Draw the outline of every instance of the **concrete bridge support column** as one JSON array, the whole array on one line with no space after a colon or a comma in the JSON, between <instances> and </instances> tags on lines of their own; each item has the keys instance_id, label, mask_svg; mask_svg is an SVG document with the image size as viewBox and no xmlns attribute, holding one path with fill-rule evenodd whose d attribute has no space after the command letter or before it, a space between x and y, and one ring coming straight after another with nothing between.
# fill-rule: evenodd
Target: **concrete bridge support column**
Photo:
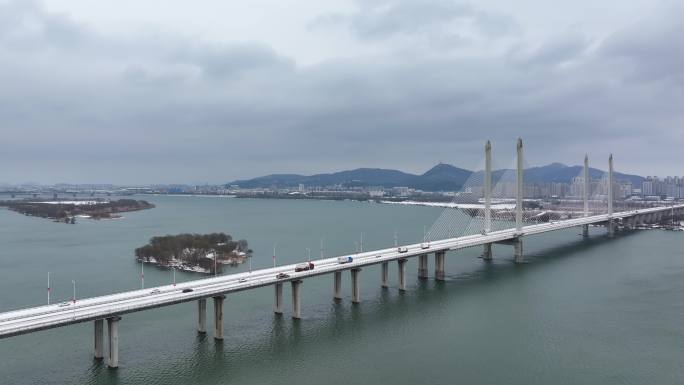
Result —
<instances>
[{"instance_id":1,"label":"concrete bridge support column","mask_svg":"<svg viewBox=\"0 0 684 385\"><path fill-rule=\"evenodd\" d=\"M223 340L224 329L223 328L223 304L225 297L224 295L221 295L213 297L214 303L214 338L217 340Z\"/></svg>"},{"instance_id":2,"label":"concrete bridge support column","mask_svg":"<svg viewBox=\"0 0 684 385\"><path fill-rule=\"evenodd\" d=\"M356 304L360 303L359 277L361 269L359 268L353 268L355 269L351 269L351 285L352 303Z\"/></svg>"},{"instance_id":3,"label":"concrete bridge support column","mask_svg":"<svg viewBox=\"0 0 684 385\"><path fill-rule=\"evenodd\" d=\"M606 227L607 226L608 235L609 237L613 237L615 233L615 223L611 220L607 223Z\"/></svg>"},{"instance_id":4,"label":"concrete bridge support column","mask_svg":"<svg viewBox=\"0 0 684 385\"><path fill-rule=\"evenodd\" d=\"M444 280L445 272L445 252L443 251L439 251L435 253L435 280Z\"/></svg>"},{"instance_id":5,"label":"concrete bridge support column","mask_svg":"<svg viewBox=\"0 0 684 385\"><path fill-rule=\"evenodd\" d=\"M283 286L282 282L281 282L274 284L275 288L274 313L278 314L282 314L283 312Z\"/></svg>"},{"instance_id":6,"label":"concrete bridge support column","mask_svg":"<svg viewBox=\"0 0 684 385\"><path fill-rule=\"evenodd\" d=\"M342 299L342 271L338 271L334 273L334 300L338 301Z\"/></svg>"},{"instance_id":7,"label":"concrete bridge support column","mask_svg":"<svg viewBox=\"0 0 684 385\"><path fill-rule=\"evenodd\" d=\"M419 262L418 277L421 279L427 279L428 277L428 256L427 254L423 254L419 256Z\"/></svg>"},{"instance_id":8,"label":"concrete bridge support column","mask_svg":"<svg viewBox=\"0 0 684 385\"><path fill-rule=\"evenodd\" d=\"M589 225L582 225L582 236L585 238L589 237Z\"/></svg>"},{"instance_id":9,"label":"concrete bridge support column","mask_svg":"<svg viewBox=\"0 0 684 385\"><path fill-rule=\"evenodd\" d=\"M381 285L384 289L388 287L388 275L389 263L384 261L381 265Z\"/></svg>"},{"instance_id":10,"label":"concrete bridge support column","mask_svg":"<svg viewBox=\"0 0 684 385\"><path fill-rule=\"evenodd\" d=\"M301 319L300 306L300 289L302 281L300 280L291 280L292 302L292 319Z\"/></svg>"},{"instance_id":11,"label":"concrete bridge support column","mask_svg":"<svg viewBox=\"0 0 684 385\"><path fill-rule=\"evenodd\" d=\"M524 261L523 248L523 242L521 237L518 237L513 240L514 251L515 261L517 263L523 263Z\"/></svg>"},{"instance_id":12,"label":"concrete bridge support column","mask_svg":"<svg viewBox=\"0 0 684 385\"><path fill-rule=\"evenodd\" d=\"M408 259L400 259L396 262L398 262L398 287L400 291L404 291L406 290L405 281L405 267L407 260Z\"/></svg>"},{"instance_id":13,"label":"concrete bridge support column","mask_svg":"<svg viewBox=\"0 0 684 385\"><path fill-rule=\"evenodd\" d=\"M99 360L103 358L103 351L104 329L104 319L94 320L94 358Z\"/></svg>"},{"instance_id":14,"label":"concrete bridge support column","mask_svg":"<svg viewBox=\"0 0 684 385\"><path fill-rule=\"evenodd\" d=\"M493 256L492 253L492 245L491 243L487 243L483 245L484 248L482 256L483 260L490 261L491 261Z\"/></svg>"},{"instance_id":15,"label":"concrete bridge support column","mask_svg":"<svg viewBox=\"0 0 684 385\"><path fill-rule=\"evenodd\" d=\"M202 334L206 333L206 300L207 299L203 298L198 300L198 322L197 331Z\"/></svg>"},{"instance_id":16,"label":"concrete bridge support column","mask_svg":"<svg viewBox=\"0 0 684 385\"><path fill-rule=\"evenodd\" d=\"M109 352L108 367L113 368L118 368L119 358L119 343L118 328L118 324L121 319L118 315L113 317L107 318L108 336L108 346Z\"/></svg>"}]
</instances>

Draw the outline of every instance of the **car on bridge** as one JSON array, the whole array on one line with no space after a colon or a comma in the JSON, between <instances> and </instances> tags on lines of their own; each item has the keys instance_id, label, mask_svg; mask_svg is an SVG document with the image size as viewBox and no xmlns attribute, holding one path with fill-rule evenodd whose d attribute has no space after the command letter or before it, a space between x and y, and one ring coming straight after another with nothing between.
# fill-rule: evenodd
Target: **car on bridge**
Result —
<instances>
[{"instance_id":1,"label":"car on bridge","mask_svg":"<svg viewBox=\"0 0 684 385\"><path fill-rule=\"evenodd\" d=\"M312 270L314 269L314 264L311 262L307 262L309 263L301 263L296 265L295 268L295 272L298 272Z\"/></svg>"},{"instance_id":2,"label":"car on bridge","mask_svg":"<svg viewBox=\"0 0 684 385\"><path fill-rule=\"evenodd\" d=\"M408 249L407 247L398 247L398 249L397 249L399 253L405 253L409 250Z\"/></svg>"},{"instance_id":3,"label":"car on bridge","mask_svg":"<svg viewBox=\"0 0 684 385\"><path fill-rule=\"evenodd\" d=\"M195 291L191 288L186 288L182 290L182 293L187 293Z\"/></svg>"},{"instance_id":4,"label":"car on bridge","mask_svg":"<svg viewBox=\"0 0 684 385\"><path fill-rule=\"evenodd\" d=\"M338 257L338 259L337 259L339 264L351 263L353 261L353 257L349 256L345 256L347 257Z\"/></svg>"},{"instance_id":5,"label":"car on bridge","mask_svg":"<svg viewBox=\"0 0 684 385\"><path fill-rule=\"evenodd\" d=\"M285 279L290 277L291 276L285 273L280 273L276 275L276 279Z\"/></svg>"}]
</instances>

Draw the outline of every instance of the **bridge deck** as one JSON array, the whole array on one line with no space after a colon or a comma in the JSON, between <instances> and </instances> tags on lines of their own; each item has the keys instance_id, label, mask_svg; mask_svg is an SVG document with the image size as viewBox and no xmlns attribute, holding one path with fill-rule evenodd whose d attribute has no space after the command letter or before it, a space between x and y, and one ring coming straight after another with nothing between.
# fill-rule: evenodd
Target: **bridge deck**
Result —
<instances>
[{"instance_id":1,"label":"bridge deck","mask_svg":"<svg viewBox=\"0 0 684 385\"><path fill-rule=\"evenodd\" d=\"M420 243L403 246L407 248L406 252L399 253L395 247L354 254L353 262L339 265L337 257L321 259L313 261L316 267L311 271L294 272L295 264L264 269L181 283L119 293L96 297L80 299L75 303L64 307L54 304L0 313L0 339L16 335L129 313L164 306L270 285L280 282L295 280L411 257L434 252L454 250L513 239L522 236L531 235L578 226L606 222L612 219L627 218L638 215L649 214L684 208L684 205L678 205L615 213L611 216L604 214L539 224L524 226L520 232L510 229L429 242L429 249L422 248ZM282 272L290 275L288 279L276 279L276 275ZM193 292L183 293L185 288L192 288ZM152 293L157 288L158 293Z\"/></svg>"}]
</instances>

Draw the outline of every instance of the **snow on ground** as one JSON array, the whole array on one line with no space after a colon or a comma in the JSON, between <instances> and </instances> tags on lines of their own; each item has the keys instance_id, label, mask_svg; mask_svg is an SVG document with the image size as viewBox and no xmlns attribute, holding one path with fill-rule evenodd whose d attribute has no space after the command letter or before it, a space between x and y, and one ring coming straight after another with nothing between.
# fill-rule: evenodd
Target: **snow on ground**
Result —
<instances>
[{"instance_id":1,"label":"snow on ground","mask_svg":"<svg viewBox=\"0 0 684 385\"><path fill-rule=\"evenodd\" d=\"M102 203L106 203L107 202L99 201L41 201L39 202L34 202L32 203L53 204L64 204L83 205L93 205Z\"/></svg>"},{"instance_id":2,"label":"snow on ground","mask_svg":"<svg viewBox=\"0 0 684 385\"><path fill-rule=\"evenodd\" d=\"M155 264L163 267L174 268L180 271L196 272L201 273L206 273L204 274L210 273L210 269L205 269L199 266L190 266L185 264L181 261L176 259L172 259L168 265L160 265L154 257L150 257L149 260L145 260L145 263Z\"/></svg>"},{"instance_id":3,"label":"snow on ground","mask_svg":"<svg viewBox=\"0 0 684 385\"><path fill-rule=\"evenodd\" d=\"M426 206L435 207L454 208L473 209L484 209L484 204L457 203L449 202L431 202L409 201L393 202L395 201L380 201L380 203L387 204L412 205ZM494 203L490 206L494 210L511 210L515 208L515 204L507 204Z\"/></svg>"}]
</instances>

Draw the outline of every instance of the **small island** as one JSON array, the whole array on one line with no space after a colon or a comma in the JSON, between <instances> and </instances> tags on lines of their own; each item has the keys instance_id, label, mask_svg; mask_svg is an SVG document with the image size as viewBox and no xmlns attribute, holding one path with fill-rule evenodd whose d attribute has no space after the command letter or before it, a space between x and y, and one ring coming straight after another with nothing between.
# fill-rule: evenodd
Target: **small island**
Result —
<instances>
[{"instance_id":1,"label":"small island","mask_svg":"<svg viewBox=\"0 0 684 385\"><path fill-rule=\"evenodd\" d=\"M153 208L156 206L144 200L123 199L109 201L101 200L77 201L38 201L22 200L0 201L0 206L6 207L10 210L21 213L28 216L34 216L43 218L52 219L56 222L75 224L77 218L106 219L120 218L121 217L118 213L135 211Z\"/></svg>"},{"instance_id":2,"label":"small island","mask_svg":"<svg viewBox=\"0 0 684 385\"><path fill-rule=\"evenodd\" d=\"M233 240L230 235L223 233L199 234L186 234L159 236L151 238L148 244L135 249L136 260L140 262L155 264L161 267L210 274L221 271L222 266L229 265L234 267L245 262L246 258L250 257L252 252L249 248L246 240Z\"/></svg>"}]
</instances>

